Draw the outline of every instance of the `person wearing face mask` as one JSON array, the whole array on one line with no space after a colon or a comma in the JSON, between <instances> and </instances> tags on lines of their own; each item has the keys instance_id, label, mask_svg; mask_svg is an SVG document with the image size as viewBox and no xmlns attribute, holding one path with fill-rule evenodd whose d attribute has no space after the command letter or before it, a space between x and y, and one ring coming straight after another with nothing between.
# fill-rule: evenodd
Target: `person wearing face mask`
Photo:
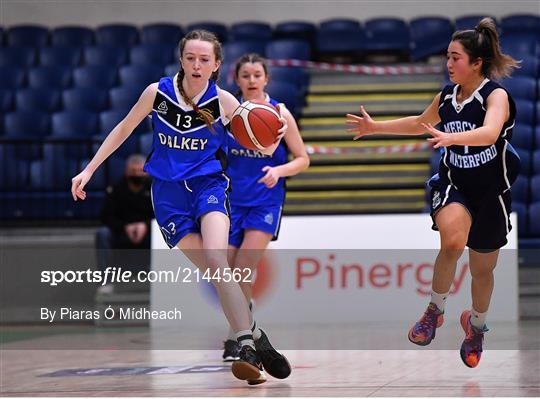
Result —
<instances>
[{"instance_id":1,"label":"person wearing face mask","mask_svg":"<svg viewBox=\"0 0 540 399\"><path fill-rule=\"evenodd\" d=\"M101 213L101 220L103 225L96 234L96 246L98 250L99 268L104 270L108 266L114 266L120 261L123 267L131 267L135 269L148 269L149 261L148 253L143 251L132 251L133 257L125 256L131 254L127 250L150 250L150 223L154 215L151 202L150 187L150 180L148 175L144 170L145 157L139 154L133 154L126 161L125 175L117 182L106 189L107 193ZM109 294L113 292L113 284L107 284L98 288L98 294ZM115 257L111 256L111 252L123 256ZM121 250L117 252L111 251L116 249Z\"/></svg>"}]
</instances>

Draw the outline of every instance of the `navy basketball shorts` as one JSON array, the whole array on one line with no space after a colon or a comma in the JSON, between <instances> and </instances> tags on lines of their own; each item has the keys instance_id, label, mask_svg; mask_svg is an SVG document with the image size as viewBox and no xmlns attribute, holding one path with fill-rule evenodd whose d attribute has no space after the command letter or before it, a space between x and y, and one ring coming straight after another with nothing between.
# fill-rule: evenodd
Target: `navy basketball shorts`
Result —
<instances>
[{"instance_id":1,"label":"navy basketball shorts","mask_svg":"<svg viewBox=\"0 0 540 399\"><path fill-rule=\"evenodd\" d=\"M245 230L252 229L264 232L272 235L272 240L276 240L278 236L282 213L282 203L248 207L231 205L231 228L229 238L229 245L239 248L243 242Z\"/></svg>"},{"instance_id":2,"label":"navy basketball shorts","mask_svg":"<svg viewBox=\"0 0 540 399\"><path fill-rule=\"evenodd\" d=\"M499 249L507 243L507 235L512 228L509 217L511 210L511 194L509 190L499 195L491 195L467 196L452 185L438 184L431 188L430 198L431 200L431 215L433 222L433 229L438 230L435 219L437 212L445 206L454 203L458 203L465 207L472 219L472 223L467 242L468 247L479 252L489 252Z\"/></svg>"},{"instance_id":3,"label":"navy basketball shorts","mask_svg":"<svg viewBox=\"0 0 540 399\"><path fill-rule=\"evenodd\" d=\"M152 201L156 219L167 245L172 248L185 236L190 233L200 233L200 220L205 214L215 211L230 215L228 196L229 180L224 174L219 173L214 175L196 177L191 179L172 182L154 179L152 186Z\"/></svg>"}]
</instances>

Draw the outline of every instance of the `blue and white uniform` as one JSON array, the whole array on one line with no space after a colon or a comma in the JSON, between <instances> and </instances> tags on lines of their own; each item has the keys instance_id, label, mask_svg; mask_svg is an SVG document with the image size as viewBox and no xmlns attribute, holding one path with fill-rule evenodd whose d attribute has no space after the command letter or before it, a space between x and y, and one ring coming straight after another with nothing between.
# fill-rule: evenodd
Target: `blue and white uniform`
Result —
<instances>
[{"instance_id":1,"label":"blue and white uniform","mask_svg":"<svg viewBox=\"0 0 540 399\"><path fill-rule=\"evenodd\" d=\"M227 151L227 136L225 125L229 122L225 117L218 96L217 87L211 79L204 90L192 100L200 108L211 112L214 118L211 131L193 108L185 103L177 88L178 75L170 77L160 79L152 111L153 137L152 148L144 168L154 179L152 186L152 198L155 215L165 240L170 247L174 247L187 233L200 233L200 217L215 210L229 215L227 193L229 186L229 180L223 171L220 159Z\"/></svg>"},{"instance_id":2,"label":"blue and white uniform","mask_svg":"<svg viewBox=\"0 0 540 399\"><path fill-rule=\"evenodd\" d=\"M271 190L265 184L257 182L267 173L262 171L263 167L268 166L273 167L281 165L288 161L287 150L283 141L279 144L272 156L265 155L258 151L247 149L242 146L229 133L227 165L227 174L232 180L232 188L230 193L231 211L231 230L229 238L229 244L239 248L244 238L245 229L254 229L271 234L274 240L277 239L285 196L285 179L281 178ZM267 96L266 101L275 106L279 102Z\"/></svg>"},{"instance_id":3,"label":"blue and white uniform","mask_svg":"<svg viewBox=\"0 0 540 399\"><path fill-rule=\"evenodd\" d=\"M516 110L515 103L508 92L510 116L503 126L498 138L494 144L487 146L451 146L445 148L441 158L438 174L432 177L428 183L431 188L431 213L432 217L445 205L456 202L464 206L471 215L472 223L468 239L467 246L476 250L495 250L505 245L507 241L506 236L512 228L509 218L511 207L510 187L517 177L520 167L519 157L509 142L515 121ZM503 88L498 84L486 78L469 98L458 104L457 99L459 85L448 85L442 91L439 104L439 114L441 121L441 130L447 133L456 133L476 129L483 125L486 114L488 96L497 88ZM435 219L433 228L437 229Z\"/></svg>"}]
</instances>

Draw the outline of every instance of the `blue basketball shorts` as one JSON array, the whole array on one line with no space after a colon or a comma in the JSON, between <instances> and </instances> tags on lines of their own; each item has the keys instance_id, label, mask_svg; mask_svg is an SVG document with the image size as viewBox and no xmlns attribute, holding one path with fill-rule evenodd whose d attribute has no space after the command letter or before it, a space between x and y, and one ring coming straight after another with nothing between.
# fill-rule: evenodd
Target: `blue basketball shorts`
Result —
<instances>
[{"instance_id":1,"label":"blue basketball shorts","mask_svg":"<svg viewBox=\"0 0 540 399\"><path fill-rule=\"evenodd\" d=\"M277 240L281 220L283 203L275 204L248 207L231 205L231 228L229 238L229 245L239 248L243 242L245 230L252 229L264 232L272 235L272 240Z\"/></svg>"},{"instance_id":2,"label":"blue basketball shorts","mask_svg":"<svg viewBox=\"0 0 540 399\"><path fill-rule=\"evenodd\" d=\"M172 248L185 236L190 233L200 233L200 220L205 214L216 211L229 216L230 212L228 196L229 180L226 175L219 173L206 176L195 177L191 179L171 182L158 179L154 179L151 190L154 213L162 234L168 246Z\"/></svg>"},{"instance_id":3,"label":"blue basketball shorts","mask_svg":"<svg viewBox=\"0 0 540 399\"><path fill-rule=\"evenodd\" d=\"M430 200L430 212L433 222L433 229L438 230L436 223L436 215L443 207L452 203L459 203L467 210L471 217L472 223L468 237L467 246L470 248L479 252L489 252L500 248L507 244L507 235L512 229L509 217L511 210L511 194L509 190L499 195L483 195L480 193L477 195L466 195L451 184L446 184L442 182L437 182L431 185Z\"/></svg>"}]
</instances>

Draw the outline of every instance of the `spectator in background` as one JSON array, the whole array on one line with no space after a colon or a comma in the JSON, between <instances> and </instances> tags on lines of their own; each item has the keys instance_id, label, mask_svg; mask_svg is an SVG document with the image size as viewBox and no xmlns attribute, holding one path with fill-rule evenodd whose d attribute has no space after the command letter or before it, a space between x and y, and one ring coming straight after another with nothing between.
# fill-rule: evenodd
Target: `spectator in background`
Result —
<instances>
[{"instance_id":1,"label":"spectator in background","mask_svg":"<svg viewBox=\"0 0 540 399\"><path fill-rule=\"evenodd\" d=\"M143 169L145 162L145 157L135 153L129 157L126 162L125 176L113 185L107 188L107 193L101 215L102 226L96 234L96 246L98 250L98 266L102 271L108 266L120 266L125 269L131 268L135 271L148 269L149 264L150 234L150 221L154 216L150 193L150 179L148 175ZM115 288L112 284L98 287L98 294L111 294ZM128 250L147 250L145 251L126 251ZM122 251L110 251L117 249Z\"/></svg>"}]
</instances>

